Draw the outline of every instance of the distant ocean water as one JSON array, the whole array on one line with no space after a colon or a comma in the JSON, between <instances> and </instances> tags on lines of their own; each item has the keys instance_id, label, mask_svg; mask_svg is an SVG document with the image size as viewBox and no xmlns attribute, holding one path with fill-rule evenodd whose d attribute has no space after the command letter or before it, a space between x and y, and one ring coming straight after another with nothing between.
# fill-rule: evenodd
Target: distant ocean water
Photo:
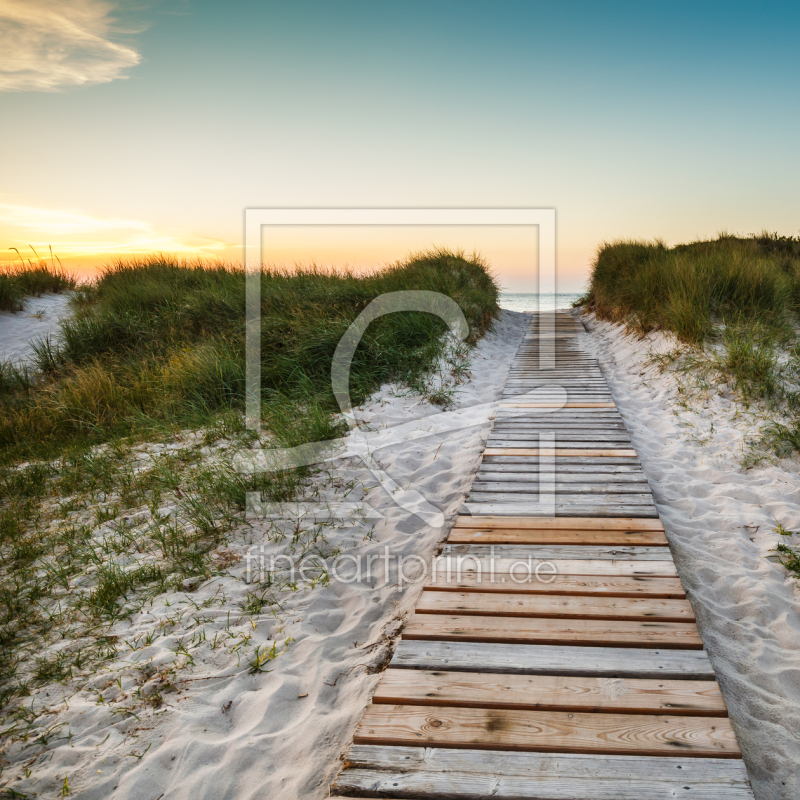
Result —
<instances>
[{"instance_id":1,"label":"distant ocean water","mask_svg":"<svg viewBox=\"0 0 800 800\"><path fill-rule=\"evenodd\" d=\"M540 295L536 293L510 293L502 292L499 303L501 308L521 312L527 312L546 311L558 309L569 309L576 300L581 297L582 293L552 293Z\"/></svg>"}]
</instances>

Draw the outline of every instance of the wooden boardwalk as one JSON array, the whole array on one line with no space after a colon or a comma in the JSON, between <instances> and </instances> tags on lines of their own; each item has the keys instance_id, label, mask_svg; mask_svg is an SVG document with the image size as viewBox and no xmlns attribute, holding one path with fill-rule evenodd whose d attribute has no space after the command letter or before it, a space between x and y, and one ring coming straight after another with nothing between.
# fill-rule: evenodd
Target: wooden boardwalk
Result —
<instances>
[{"instance_id":1,"label":"wooden boardwalk","mask_svg":"<svg viewBox=\"0 0 800 800\"><path fill-rule=\"evenodd\" d=\"M518 353L475 482L360 725L344 767L330 790L334 796L527 800L744 800L753 797L734 731L669 550L647 481L597 363L578 350L574 339L581 323L561 313L555 319L555 369L540 369L536 320Z\"/></svg>"}]
</instances>

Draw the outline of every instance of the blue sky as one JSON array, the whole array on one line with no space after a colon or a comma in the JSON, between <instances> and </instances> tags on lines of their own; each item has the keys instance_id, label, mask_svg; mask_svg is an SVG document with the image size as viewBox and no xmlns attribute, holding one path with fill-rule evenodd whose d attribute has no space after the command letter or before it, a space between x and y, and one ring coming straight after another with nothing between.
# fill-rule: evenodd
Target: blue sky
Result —
<instances>
[{"instance_id":1,"label":"blue sky","mask_svg":"<svg viewBox=\"0 0 800 800\"><path fill-rule=\"evenodd\" d=\"M0 247L51 243L57 251L88 264L116 252L156 249L237 258L245 206L525 206L557 208L560 287L580 289L599 241L621 237L665 238L669 243L713 235L722 229L746 233L766 228L796 235L800 232L799 167L800 8L796 4L453 2L356 3L196 2L125 3L26 1L39 15L21 18L18 0L0 0L0 28L4 17L18 28L0 60L0 175ZM410 247L441 243L482 249L510 288L521 290L534 286L532 238L519 231L504 238L489 232L390 232L365 247L354 230L353 247L310 234L271 241L274 260L348 261L360 266L392 260ZM57 49L60 15L76 20L91 34Z\"/></svg>"}]
</instances>

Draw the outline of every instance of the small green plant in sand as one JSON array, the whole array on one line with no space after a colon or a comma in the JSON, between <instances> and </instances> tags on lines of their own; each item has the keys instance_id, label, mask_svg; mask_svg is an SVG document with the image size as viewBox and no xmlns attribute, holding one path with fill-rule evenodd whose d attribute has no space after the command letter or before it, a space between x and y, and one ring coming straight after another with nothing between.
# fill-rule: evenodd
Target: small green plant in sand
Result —
<instances>
[{"instance_id":1,"label":"small green plant in sand","mask_svg":"<svg viewBox=\"0 0 800 800\"><path fill-rule=\"evenodd\" d=\"M778 560L796 579L800 580L800 549L791 543L779 542L776 546L774 550L778 555ZM779 523L774 531L787 539L798 536L797 533L786 529Z\"/></svg>"}]
</instances>

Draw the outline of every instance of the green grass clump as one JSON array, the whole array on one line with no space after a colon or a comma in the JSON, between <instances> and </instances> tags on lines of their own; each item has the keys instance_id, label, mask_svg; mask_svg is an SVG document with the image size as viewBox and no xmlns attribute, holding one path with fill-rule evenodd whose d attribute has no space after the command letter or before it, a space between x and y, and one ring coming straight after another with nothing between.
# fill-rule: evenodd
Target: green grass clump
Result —
<instances>
[{"instance_id":1,"label":"green grass clump","mask_svg":"<svg viewBox=\"0 0 800 800\"><path fill-rule=\"evenodd\" d=\"M800 347L797 342L798 318L800 314L800 238L764 233L745 238L722 234L717 239L667 247L663 242L619 241L602 245L593 266L589 290L581 302L600 318L621 323L641 334L657 329L672 332L692 355L683 358L684 368L688 364L701 380L710 372L731 383L747 403L756 399L774 408L781 403L790 414L796 414L800 399L793 384L800 375ZM789 425L773 422L764 428L764 443L783 456L800 447L800 420Z\"/></svg>"},{"instance_id":2,"label":"green grass clump","mask_svg":"<svg viewBox=\"0 0 800 800\"><path fill-rule=\"evenodd\" d=\"M23 309L25 296L38 296L50 292L59 293L76 287L76 279L59 264L57 267L52 258L50 264L43 260L39 259L37 254L36 261L25 261L15 262L0 269L0 310L18 311Z\"/></svg>"},{"instance_id":3,"label":"green grass clump","mask_svg":"<svg viewBox=\"0 0 800 800\"><path fill-rule=\"evenodd\" d=\"M693 348L721 345L707 353L705 364L731 380L746 400L757 399L772 401L787 398L783 378L798 365L796 354L788 367L780 364L779 352L795 342L800 300L800 239L767 234L743 238L722 234L715 240L668 247L661 242L619 241L601 246L593 266L589 290L582 302L600 318L622 323L642 334L658 329L673 332L681 342Z\"/></svg>"},{"instance_id":4,"label":"green grass clump","mask_svg":"<svg viewBox=\"0 0 800 800\"><path fill-rule=\"evenodd\" d=\"M75 444L97 444L122 435L144 435L166 427L203 425L218 412L244 405L245 276L241 270L221 264L183 263L163 256L116 262L104 270L96 284L82 289L78 316L62 323L59 345L44 341L37 347L36 364L47 378L36 384L5 366L0 374L0 444L12 458L43 456ZM330 385L331 358L341 337L369 302L383 293L411 289L441 292L457 301L470 325L472 341L486 331L497 311L498 288L482 260L440 250L413 255L402 263L362 276L319 268L262 270L262 385L266 426L280 438L280 428L294 444L337 435L329 413L337 410ZM445 325L438 317L419 311L384 315L369 326L356 353L351 372L351 394L356 404L385 382L399 380L413 384L433 365L443 349Z\"/></svg>"},{"instance_id":5,"label":"green grass clump","mask_svg":"<svg viewBox=\"0 0 800 800\"><path fill-rule=\"evenodd\" d=\"M800 304L800 239L763 234L757 237L743 238L721 235L717 240L668 247L661 242L618 241L601 246L593 266L589 290L585 300L598 317L624 323L642 332L657 329L672 331L683 342L700 345L720 327L759 327L768 331L772 338L791 334Z\"/></svg>"}]
</instances>

